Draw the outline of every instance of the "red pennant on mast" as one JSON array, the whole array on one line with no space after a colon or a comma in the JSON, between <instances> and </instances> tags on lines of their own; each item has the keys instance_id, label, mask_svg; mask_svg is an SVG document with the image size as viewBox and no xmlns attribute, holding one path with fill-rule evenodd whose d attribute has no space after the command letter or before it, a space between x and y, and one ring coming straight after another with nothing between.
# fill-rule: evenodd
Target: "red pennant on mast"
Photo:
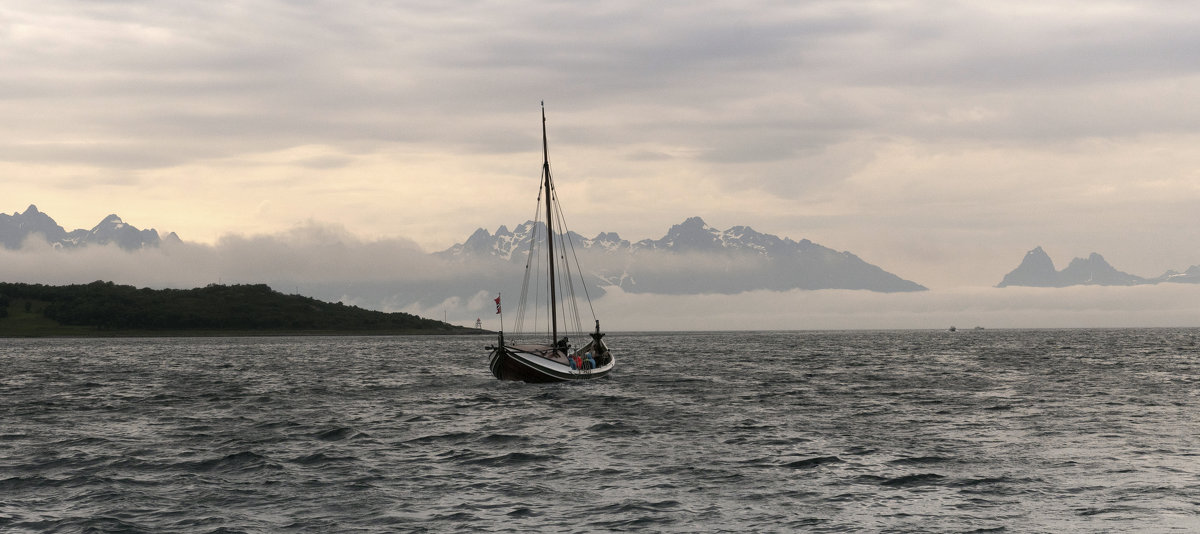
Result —
<instances>
[{"instance_id":1,"label":"red pennant on mast","mask_svg":"<svg viewBox=\"0 0 1200 534\"><path fill-rule=\"evenodd\" d=\"M495 300L496 306L496 314L500 314L501 312L501 300L500 296L498 296L493 300Z\"/></svg>"}]
</instances>

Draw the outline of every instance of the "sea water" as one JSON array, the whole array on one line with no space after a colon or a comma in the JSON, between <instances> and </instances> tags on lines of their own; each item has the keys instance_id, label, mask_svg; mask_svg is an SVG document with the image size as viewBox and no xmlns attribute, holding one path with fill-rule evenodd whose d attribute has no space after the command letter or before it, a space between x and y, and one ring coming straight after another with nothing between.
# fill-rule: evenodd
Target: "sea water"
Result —
<instances>
[{"instance_id":1,"label":"sea water","mask_svg":"<svg viewBox=\"0 0 1200 534\"><path fill-rule=\"evenodd\" d=\"M2 340L0 356L0 532L588 532L592 531L761 532L1192 532L1200 530L1200 330L1061 330L610 334L607 339L619 361L610 377L591 382L539 385L496 381L487 370L487 337L339 337Z\"/></svg>"}]
</instances>

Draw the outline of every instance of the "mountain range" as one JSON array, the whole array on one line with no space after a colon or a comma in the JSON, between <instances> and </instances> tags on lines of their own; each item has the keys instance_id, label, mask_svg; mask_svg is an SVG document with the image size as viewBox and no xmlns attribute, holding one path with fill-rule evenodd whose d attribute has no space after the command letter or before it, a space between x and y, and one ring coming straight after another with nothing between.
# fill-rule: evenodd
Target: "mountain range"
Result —
<instances>
[{"instance_id":1,"label":"mountain range","mask_svg":"<svg viewBox=\"0 0 1200 534\"><path fill-rule=\"evenodd\" d=\"M1087 258L1075 258L1061 271L1056 269L1048 254L1039 246L1027 253L1018 267L1007 274L997 286L1001 288L1011 286L1048 287L1065 287L1079 285L1123 286L1165 283L1200 283L1200 265L1193 266L1182 272L1170 270L1156 278L1144 278L1121 271L1113 267L1099 254L1093 253Z\"/></svg>"},{"instance_id":2,"label":"mountain range","mask_svg":"<svg viewBox=\"0 0 1200 534\"><path fill-rule=\"evenodd\" d=\"M31 205L22 213L15 213L11 215L0 213L0 242L6 248L12 250L20 248L25 241L33 236L39 236L49 244L57 248L72 248L90 245L105 245L113 243L125 250L136 250L149 247L157 247L164 241L179 241L179 237L172 232L162 239L155 229L142 230L127 224L118 216L114 214L108 216L90 230L79 229L67 231L48 215L39 211L35 205Z\"/></svg>"},{"instance_id":3,"label":"mountain range","mask_svg":"<svg viewBox=\"0 0 1200 534\"><path fill-rule=\"evenodd\" d=\"M671 227L662 238L629 242L613 232L601 232L591 239L570 231L565 235L579 254L586 256L584 277L589 290L596 296L613 287L631 293L686 294L717 293L731 294L753 290L850 289L883 292L925 291L926 287L892 274L846 251L838 251L803 239L799 241L758 232L747 226L735 226L723 231L709 226L698 216ZM480 227L461 243L431 255L442 260L483 266L483 270L473 269L471 280L428 281L402 289L421 301L446 298L450 294L465 299L473 291L501 288L511 292L512 268L523 262L535 232L545 233L545 223L528 221L511 230L501 225L494 234ZM90 229L66 230L32 204L22 213L0 214L0 245L14 251L33 238L60 250L112 244L131 252L182 240L173 232L161 237L155 229L139 229L112 213ZM1079 285L1123 286L1166 283L1200 283L1200 264L1181 272L1170 270L1155 278L1144 278L1114 268L1098 253L1074 259L1060 271L1040 246L1028 251L1018 267L1005 275L997 286L1063 287ZM379 286L370 292L390 290Z\"/></svg>"},{"instance_id":4,"label":"mountain range","mask_svg":"<svg viewBox=\"0 0 1200 534\"><path fill-rule=\"evenodd\" d=\"M888 272L848 252L838 251L803 239L799 241L758 232L744 225L719 231L695 216L671 227L662 238L629 242L613 232L603 232L590 239L570 231L567 236L589 271L578 274L593 297L615 287L628 293L685 294L723 293L732 294L753 290L848 289L887 292L924 291L926 287ZM408 281L402 280L305 282L310 291L335 299L345 295L395 295L398 302L440 302L446 299L468 299L480 292L517 292L521 284L520 272L535 231L545 234L545 223L528 221L511 230L503 225L493 234L480 227L463 242L430 256L462 268L442 269L447 276ZM118 215L109 215L92 229L68 231L31 204L23 213L0 214L0 240L6 249L17 249L31 240L43 240L59 250L113 244L127 251L154 248L166 242L182 242L173 232L162 238L155 229L141 230L123 221ZM283 278L257 281L298 286L297 280Z\"/></svg>"},{"instance_id":5,"label":"mountain range","mask_svg":"<svg viewBox=\"0 0 1200 534\"><path fill-rule=\"evenodd\" d=\"M691 217L669 229L663 238L631 242L612 232L603 232L590 239L569 231L566 236L576 249L591 256L587 265L600 288L615 286L627 292L671 294L720 293L728 294L754 290L825 289L850 289L883 292L924 291L924 286L901 278L861 259L852 253L836 251L805 239L798 241L758 232L747 226L737 226L721 231L709 226L699 217ZM545 236L545 223L528 221L511 230L501 225L494 234L480 227L464 242L435 254L448 259L487 259L522 263L535 231Z\"/></svg>"}]
</instances>

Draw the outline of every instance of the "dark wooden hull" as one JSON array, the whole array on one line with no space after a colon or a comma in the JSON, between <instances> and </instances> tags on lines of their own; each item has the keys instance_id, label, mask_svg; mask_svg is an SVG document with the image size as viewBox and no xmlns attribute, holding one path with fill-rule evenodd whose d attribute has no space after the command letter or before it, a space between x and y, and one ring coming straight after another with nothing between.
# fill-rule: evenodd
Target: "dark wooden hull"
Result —
<instances>
[{"instance_id":1,"label":"dark wooden hull","mask_svg":"<svg viewBox=\"0 0 1200 534\"><path fill-rule=\"evenodd\" d=\"M524 381L530 383L544 383L603 378L611 372L615 362L610 356L608 363L596 369L574 370L567 366L529 351L507 346L494 348L490 356L490 369L495 377L502 380Z\"/></svg>"}]
</instances>

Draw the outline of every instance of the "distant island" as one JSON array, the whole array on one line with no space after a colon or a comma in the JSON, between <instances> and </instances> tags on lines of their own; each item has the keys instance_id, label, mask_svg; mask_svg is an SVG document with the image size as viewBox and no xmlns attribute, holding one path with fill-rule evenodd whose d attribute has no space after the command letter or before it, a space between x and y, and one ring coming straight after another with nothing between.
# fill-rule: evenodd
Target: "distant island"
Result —
<instances>
[{"instance_id":1,"label":"distant island","mask_svg":"<svg viewBox=\"0 0 1200 534\"><path fill-rule=\"evenodd\" d=\"M35 284L0 283L0 337L119 335L197 335L372 334L473 334L481 331L405 313L385 313L337 303L330 303L303 296L282 294L265 285L211 285L195 289L149 289L98 281L89 284L58 286Z\"/></svg>"},{"instance_id":2,"label":"distant island","mask_svg":"<svg viewBox=\"0 0 1200 534\"><path fill-rule=\"evenodd\" d=\"M1075 258L1063 270L1057 270L1048 254L1039 246L1027 253L1018 267L1004 276L1002 280L996 287L1002 288L1012 286L1041 287L1066 287L1079 285L1124 286L1166 283L1200 283L1200 266L1193 266L1182 272L1170 270L1155 278L1145 278L1127 273L1114 268L1099 254L1093 253L1087 258Z\"/></svg>"}]
</instances>

